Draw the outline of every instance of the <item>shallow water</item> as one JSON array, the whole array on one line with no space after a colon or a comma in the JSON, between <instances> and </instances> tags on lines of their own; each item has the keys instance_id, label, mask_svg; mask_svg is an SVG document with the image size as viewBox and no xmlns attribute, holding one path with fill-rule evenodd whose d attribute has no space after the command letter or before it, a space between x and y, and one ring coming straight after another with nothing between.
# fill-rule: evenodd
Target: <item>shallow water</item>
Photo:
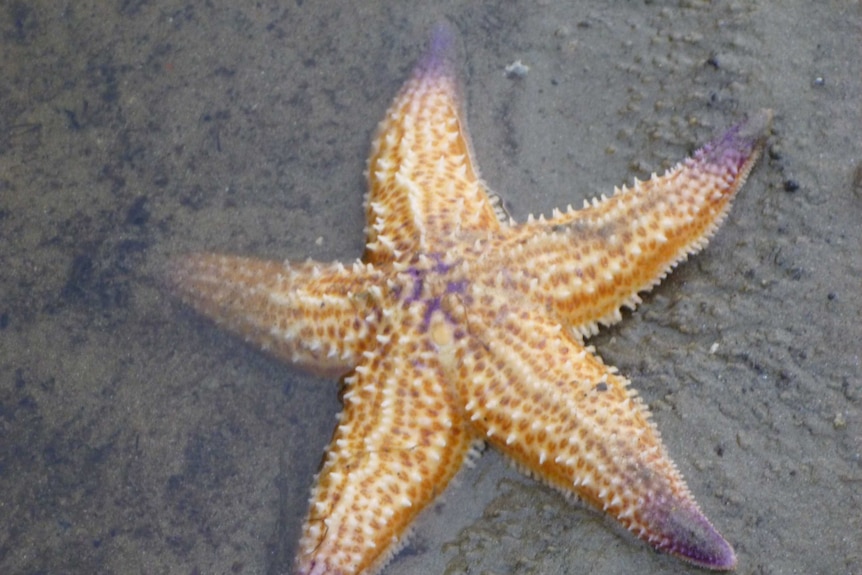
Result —
<instances>
[{"instance_id":1,"label":"shallow water","mask_svg":"<svg viewBox=\"0 0 862 575\"><path fill-rule=\"evenodd\" d=\"M206 249L280 258L353 259L362 251L362 173L372 131L417 57L434 22L447 17L461 34L465 106L482 174L516 219L572 204L668 167L750 111L768 107L776 112L771 146L708 248L675 271L626 321L590 340L605 360L627 374L650 405L665 442L707 515L738 551L740 573L862 573L862 390L860 306L862 187L858 5L850 2L499 2L428 2L423 9L330 2L185 5L158 0L114 3L5 3L0 21L0 234L0 525L0 573L278 573L288 571L313 475L336 420L337 382L296 373L226 335L167 297L157 272L170 254ZM490 450L421 519L409 544L383 572L387 575L414 573L687 573L699 570L655 553L591 512L511 470ZM503 69L517 60L530 67L523 77L507 77Z\"/></svg>"}]
</instances>

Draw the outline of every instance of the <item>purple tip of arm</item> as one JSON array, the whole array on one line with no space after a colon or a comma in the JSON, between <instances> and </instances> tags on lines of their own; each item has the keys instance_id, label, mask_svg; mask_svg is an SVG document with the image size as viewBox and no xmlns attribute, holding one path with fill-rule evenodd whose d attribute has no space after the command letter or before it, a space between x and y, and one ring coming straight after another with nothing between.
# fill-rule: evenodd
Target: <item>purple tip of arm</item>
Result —
<instances>
[{"instance_id":1,"label":"purple tip of arm","mask_svg":"<svg viewBox=\"0 0 862 575\"><path fill-rule=\"evenodd\" d=\"M719 167L723 169L731 168L734 174L753 165L759 154L770 128L773 114L771 110L761 110L744 121L731 128L721 136L712 141L696 152L694 159L705 164Z\"/></svg>"},{"instance_id":2,"label":"purple tip of arm","mask_svg":"<svg viewBox=\"0 0 862 575\"><path fill-rule=\"evenodd\" d=\"M451 73L454 58L456 34L448 24L441 22L434 26L431 34L429 43L423 56L416 67L416 73L419 75L434 74L447 74Z\"/></svg>"},{"instance_id":3,"label":"purple tip of arm","mask_svg":"<svg viewBox=\"0 0 862 575\"><path fill-rule=\"evenodd\" d=\"M700 567L720 571L734 570L737 562L733 548L717 531L695 506L679 505L664 511L659 521L662 531L667 538L660 548Z\"/></svg>"}]
</instances>

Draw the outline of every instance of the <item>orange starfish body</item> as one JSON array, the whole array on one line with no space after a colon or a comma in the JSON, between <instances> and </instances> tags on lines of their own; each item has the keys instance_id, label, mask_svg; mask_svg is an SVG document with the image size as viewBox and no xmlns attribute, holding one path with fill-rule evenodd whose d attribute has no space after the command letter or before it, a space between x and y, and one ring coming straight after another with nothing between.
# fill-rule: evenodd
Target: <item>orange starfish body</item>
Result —
<instances>
[{"instance_id":1,"label":"orange starfish body","mask_svg":"<svg viewBox=\"0 0 862 575\"><path fill-rule=\"evenodd\" d=\"M314 487L296 559L297 574L375 574L400 547L415 517L443 491L478 442L490 442L529 474L603 511L655 548L707 568L729 570L737 564L733 550L701 512L661 443L646 407L627 381L583 344L583 337L619 320L621 306L632 307L679 262L706 245L760 153L770 114L765 112L732 129L665 174L572 210L518 224L506 218L479 176L459 109L451 56L452 34L443 27L434 32L430 47L380 123L368 167L366 251L353 265L264 261L227 255L195 254L174 260L168 277L187 303L284 360L314 372L343 376L343 411Z\"/></svg>"}]
</instances>

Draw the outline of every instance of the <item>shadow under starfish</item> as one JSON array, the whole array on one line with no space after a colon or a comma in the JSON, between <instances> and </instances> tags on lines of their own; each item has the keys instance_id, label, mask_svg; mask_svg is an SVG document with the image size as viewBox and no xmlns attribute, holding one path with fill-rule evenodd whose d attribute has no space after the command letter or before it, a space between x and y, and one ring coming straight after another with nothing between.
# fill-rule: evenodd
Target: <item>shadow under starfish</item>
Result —
<instances>
[{"instance_id":1,"label":"shadow under starfish","mask_svg":"<svg viewBox=\"0 0 862 575\"><path fill-rule=\"evenodd\" d=\"M452 33L442 26L433 33L430 46L379 125L368 166L366 252L353 265L267 261L206 253L179 257L170 263L168 277L173 289L191 306L271 353L303 369L343 377L343 410L313 491L295 566L298 573L376 573L400 547L412 521L449 483L478 441L492 444L531 475L604 511L652 547L709 569L730 570L737 564L734 551L703 515L665 449L642 401L613 367L606 366L582 338L621 319L619 308L637 306L640 293L657 284L676 264L706 245L761 152L771 115L764 111L727 132L666 173L573 209L518 224L506 218L478 173L459 109L452 57Z\"/></svg>"}]
</instances>

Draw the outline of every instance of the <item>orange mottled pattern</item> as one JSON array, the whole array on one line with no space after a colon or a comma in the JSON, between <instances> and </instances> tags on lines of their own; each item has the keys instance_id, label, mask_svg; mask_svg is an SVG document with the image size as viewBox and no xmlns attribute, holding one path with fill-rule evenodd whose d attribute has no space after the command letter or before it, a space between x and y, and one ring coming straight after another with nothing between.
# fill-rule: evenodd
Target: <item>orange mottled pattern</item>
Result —
<instances>
[{"instance_id":1,"label":"orange mottled pattern","mask_svg":"<svg viewBox=\"0 0 862 575\"><path fill-rule=\"evenodd\" d=\"M304 369L343 377L343 410L313 490L295 565L297 574L376 574L402 545L413 521L446 487L478 442L489 442L530 475L601 510L655 548L709 569L728 570L736 566L735 552L701 512L661 442L645 406L626 380L582 342L600 326L619 321L621 306L636 307L639 293L654 286L679 262L702 248L720 223L760 153L771 115L766 111L733 128L666 173L571 210L519 224L506 219L478 175L459 107L451 57L451 32L438 29L427 52L381 122L368 166L367 243L363 259L352 264L272 262L234 256L198 254L178 258L170 264L169 281L186 302L251 342Z\"/></svg>"},{"instance_id":2,"label":"orange mottled pattern","mask_svg":"<svg viewBox=\"0 0 862 575\"><path fill-rule=\"evenodd\" d=\"M377 264L407 260L417 253L439 251L455 234L471 231L489 231L499 229L496 197L489 194L472 160L472 151L457 97L458 88L453 69L450 31L438 30L429 49L397 96L378 127L367 169L369 189L365 201L367 224L366 261Z\"/></svg>"}]
</instances>

